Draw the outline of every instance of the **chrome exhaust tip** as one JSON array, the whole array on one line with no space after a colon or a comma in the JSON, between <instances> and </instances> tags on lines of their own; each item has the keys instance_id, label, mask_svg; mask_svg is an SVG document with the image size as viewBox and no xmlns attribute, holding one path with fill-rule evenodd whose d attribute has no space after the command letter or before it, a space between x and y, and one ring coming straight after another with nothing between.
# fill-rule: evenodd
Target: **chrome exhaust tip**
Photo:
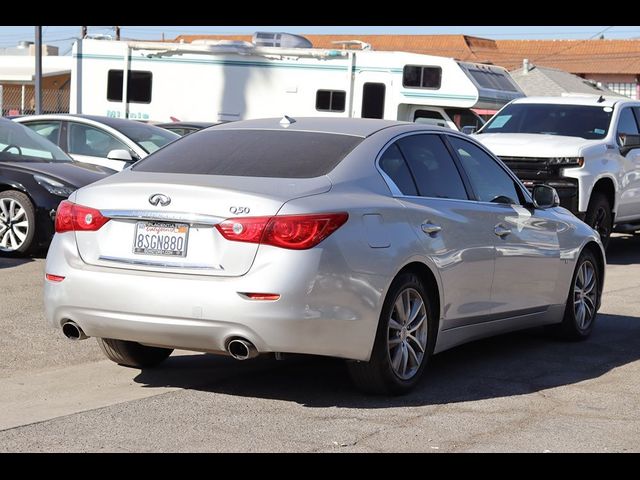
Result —
<instances>
[{"instance_id":1,"label":"chrome exhaust tip","mask_svg":"<svg viewBox=\"0 0 640 480\"><path fill-rule=\"evenodd\" d=\"M76 341L80 340L84 340L89 338L83 331L75 322L69 320L62 323L62 329L63 333L68 339Z\"/></svg>"},{"instance_id":2,"label":"chrome exhaust tip","mask_svg":"<svg viewBox=\"0 0 640 480\"><path fill-rule=\"evenodd\" d=\"M256 348L252 343L247 340L241 339L234 339L229 342L227 346L227 350L230 355L237 360L246 360L257 357L259 353Z\"/></svg>"}]
</instances>

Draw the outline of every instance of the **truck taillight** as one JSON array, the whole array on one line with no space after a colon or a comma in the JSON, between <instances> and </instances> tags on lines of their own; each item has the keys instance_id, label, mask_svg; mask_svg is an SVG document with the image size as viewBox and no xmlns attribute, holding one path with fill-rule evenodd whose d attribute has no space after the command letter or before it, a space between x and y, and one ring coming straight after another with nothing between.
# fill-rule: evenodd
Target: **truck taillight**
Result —
<instances>
[{"instance_id":1,"label":"truck taillight","mask_svg":"<svg viewBox=\"0 0 640 480\"><path fill-rule=\"evenodd\" d=\"M109 221L109 218L102 215L99 210L73 203L67 200L63 200L59 205L56 213L55 224L55 233L62 233L72 231L98 231L103 225Z\"/></svg>"},{"instance_id":2,"label":"truck taillight","mask_svg":"<svg viewBox=\"0 0 640 480\"><path fill-rule=\"evenodd\" d=\"M330 235L347 221L349 215L345 212L335 213L300 215L288 215L269 217L257 217L235 218L229 219L215 226L225 239L233 241L264 244L289 249L302 250L314 247Z\"/></svg>"}]
</instances>

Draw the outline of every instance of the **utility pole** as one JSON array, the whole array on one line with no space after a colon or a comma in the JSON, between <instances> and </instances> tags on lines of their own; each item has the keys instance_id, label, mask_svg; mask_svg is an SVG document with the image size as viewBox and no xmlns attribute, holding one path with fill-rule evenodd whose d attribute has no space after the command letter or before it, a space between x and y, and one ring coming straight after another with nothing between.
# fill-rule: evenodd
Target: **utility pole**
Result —
<instances>
[{"instance_id":1,"label":"utility pole","mask_svg":"<svg viewBox=\"0 0 640 480\"><path fill-rule=\"evenodd\" d=\"M115 26L115 36L117 41L119 41L121 36L120 35L120 26Z\"/></svg>"},{"instance_id":2,"label":"utility pole","mask_svg":"<svg viewBox=\"0 0 640 480\"><path fill-rule=\"evenodd\" d=\"M41 83L42 77L42 26L35 26L35 50L36 48L35 59L35 114L42 114L42 87Z\"/></svg>"}]
</instances>

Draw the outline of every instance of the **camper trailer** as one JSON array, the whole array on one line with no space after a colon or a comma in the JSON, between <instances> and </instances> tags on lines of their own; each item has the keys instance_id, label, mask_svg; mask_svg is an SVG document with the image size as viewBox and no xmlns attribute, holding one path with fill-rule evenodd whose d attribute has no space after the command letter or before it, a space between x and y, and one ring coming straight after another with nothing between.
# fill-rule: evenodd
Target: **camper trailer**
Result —
<instances>
[{"instance_id":1,"label":"camper trailer","mask_svg":"<svg viewBox=\"0 0 640 480\"><path fill-rule=\"evenodd\" d=\"M354 42L360 49L345 48L354 45L337 45L335 49L316 49L303 37L287 34L257 33L252 42L220 41L205 41L190 43L172 43L98 40L88 39L78 41L73 48L74 66L72 71L71 112L159 122L180 121L204 121L221 122L265 117L296 116L328 116L374 118L421 122L459 129L480 127L482 121L473 110L497 110L510 101L524 95L505 69L496 66L464 62L449 58L402 52L374 51L361 42Z\"/></svg>"}]
</instances>

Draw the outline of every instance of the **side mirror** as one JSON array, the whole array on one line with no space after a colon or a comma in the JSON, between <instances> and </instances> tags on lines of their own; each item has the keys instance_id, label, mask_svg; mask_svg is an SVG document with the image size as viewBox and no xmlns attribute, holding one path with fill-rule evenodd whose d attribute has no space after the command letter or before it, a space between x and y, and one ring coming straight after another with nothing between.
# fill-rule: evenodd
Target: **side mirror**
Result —
<instances>
[{"instance_id":1,"label":"side mirror","mask_svg":"<svg viewBox=\"0 0 640 480\"><path fill-rule=\"evenodd\" d=\"M477 130L478 129L474 126L463 126L461 130L464 134L470 135L476 132Z\"/></svg>"},{"instance_id":2,"label":"side mirror","mask_svg":"<svg viewBox=\"0 0 640 480\"><path fill-rule=\"evenodd\" d=\"M555 189L547 185L537 185L533 187L532 198L533 196L533 203L535 208L544 209L556 207L560 205L559 197Z\"/></svg>"},{"instance_id":3,"label":"side mirror","mask_svg":"<svg viewBox=\"0 0 640 480\"><path fill-rule=\"evenodd\" d=\"M620 153L625 156L629 151L636 148L640 148L640 135L632 134L626 134L623 133L619 134L620 140Z\"/></svg>"},{"instance_id":4,"label":"side mirror","mask_svg":"<svg viewBox=\"0 0 640 480\"><path fill-rule=\"evenodd\" d=\"M108 152L107 158L113 160L118 160L127 162L131 162L134 160L133 159L129 151L122 149L115 149Z\"/></svg>"}]
</instances>

